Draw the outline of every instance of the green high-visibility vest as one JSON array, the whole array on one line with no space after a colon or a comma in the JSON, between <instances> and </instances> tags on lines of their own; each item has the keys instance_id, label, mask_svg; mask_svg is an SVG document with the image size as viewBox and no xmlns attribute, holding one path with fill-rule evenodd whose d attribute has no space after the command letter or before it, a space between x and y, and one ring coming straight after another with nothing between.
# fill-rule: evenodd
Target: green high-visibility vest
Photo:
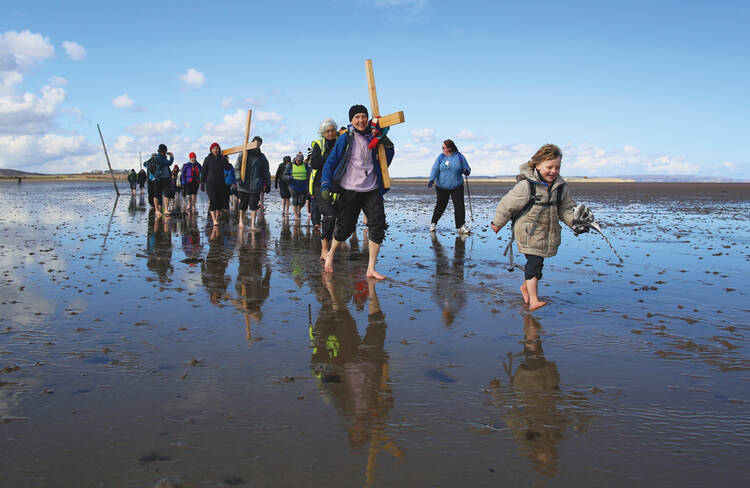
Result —
<instances>
[{"instance_id":1,"label":"green high-visibility vest","mask_svg":"<svg viewBox=\"0 0 750 488\"><path fill-rule=\"evenodd\" d=\"M303 181L307 179L307 168L304 163L299 165L292 163L292 179Z\"/></svg>"},{"instance_id":2,"label":"green high-visibility vest","mask_svg":"<svg viewBox=\"0 0 750 488\"><path fill-rule=\"evenodd\" d=\"M317 169L313 169L311 175L309 183L309 191L310 195L313 195L314 189L313 190L314 182L315 178L318 171ZM321 138L313 141L312 140L311 147L316 144L320 147L321 156L323 155L325 146L325 138Z\"/></svg>"}]
</instances>

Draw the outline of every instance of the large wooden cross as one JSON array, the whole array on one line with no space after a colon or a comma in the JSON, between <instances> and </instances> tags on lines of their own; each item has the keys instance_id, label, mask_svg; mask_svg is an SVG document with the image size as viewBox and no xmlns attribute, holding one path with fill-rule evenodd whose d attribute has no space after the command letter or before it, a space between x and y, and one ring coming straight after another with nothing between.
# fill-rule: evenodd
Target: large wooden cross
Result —
<instances>
[{"instance_id":1,"label":"large wooden cross","mask_svg":"<svg viewBox=\"0 0 750 488\"><path fill-rule=\"evenodd\" d=\"M248 150L257 148L259 144L255 141L249 143L249 137L250 131L252 110L248 110L245 131L244 144L230 148L222 150L222 155L226 156L237 153L242 152L241 175L241 180L245 181L247 153Z\"/></svg>"},{"instance_id":2,"label":"large wooden cross","mask_svg":"<svg viewBox=\"0 0 750 488\"><path fill-rule=\"evenodd\" d=\"M404 112L400 111L384 116L380 117L380 113L375 84L372 60L368 58L365 62L367 78L371 106L372 118L379 117L379 127L384 128L404 122ZM378 156L383 180L383 184L386 189L390 187L390 180L385 150L382 142L377 145L378 151Z\"/></svg>"}]
</instances>

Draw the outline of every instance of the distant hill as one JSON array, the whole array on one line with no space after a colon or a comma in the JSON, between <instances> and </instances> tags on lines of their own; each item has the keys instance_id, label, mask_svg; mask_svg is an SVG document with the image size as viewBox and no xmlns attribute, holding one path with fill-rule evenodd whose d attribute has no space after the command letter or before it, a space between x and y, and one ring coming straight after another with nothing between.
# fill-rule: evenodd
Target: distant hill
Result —
<instances>
[{"instance_id":1,"label":"distant hill","mask_svg":"<svg viewBox=\"0 0 750 488\"><path fill-rule=\"evenodd\" d=\"M740 179L694 175L619 175L615 178L627 179L639 182L711 182L746 182L750 181L746 179Z\"/></svg>"},{"instance_id":2,"label":"distant hill","mask_svg":"<svg viewBox=\"0 0 750 488\"><path fill-rule=\"evenodd\" d=\"M0 168L0 177L15 177L29 175L42 175L42 173L38 173L28 172L17 170Z\"/></svg>"}]
</instances>

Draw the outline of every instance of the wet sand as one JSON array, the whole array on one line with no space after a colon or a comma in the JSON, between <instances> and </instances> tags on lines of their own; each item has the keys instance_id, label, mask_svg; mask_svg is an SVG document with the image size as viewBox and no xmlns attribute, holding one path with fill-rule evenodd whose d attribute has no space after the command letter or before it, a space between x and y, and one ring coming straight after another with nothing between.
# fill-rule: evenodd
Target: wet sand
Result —
<instances>
[{"instance_id":1,"label":"wet sand","mask_svg":"<svg viewBox=\"0 0 750 488\"><path fill-rule=\"evenodd\" d=\"M471 185L474 234L463 240L455 235L450 204L434 238L426 231L436 196L422 185L397 183L387 197L388 234L378 267L389 279L376 285L364 279L368 253L362 234L337 255L332 278L321 273L319 240L309 227L283 224L277 194L269 195L266 224L259 233L238 232L235 217L215 231L206 227L205 216L153 220L143 199L123 194L114 209L111 183L37 183L19 186L0 182L0 232L0 410L2 486L169 486L292 486L494 486L503 485L628 486L703 485L740 482L748 476L750 377L748 284L746 278L750 253L750 184L570 183L575 200L589 205L625 262L621 266L600 235L564 232L559 255L546 261L539 294L550 303L531 315L524 310L519 290L521 271L507 272L508 227L496 235L486 228L498 199L511 184Z\"/></svg>"}]
</instances>

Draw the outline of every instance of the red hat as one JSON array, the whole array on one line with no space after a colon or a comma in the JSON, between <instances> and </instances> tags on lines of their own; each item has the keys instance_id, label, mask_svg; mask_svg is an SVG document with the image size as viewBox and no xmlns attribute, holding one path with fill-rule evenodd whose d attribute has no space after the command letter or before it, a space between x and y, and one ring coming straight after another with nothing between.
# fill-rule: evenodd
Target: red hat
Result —
<instances>
[{"instance_id":1,"label":"red hat","mask_svg":"<svg viewBox=\"0 0 750 488\"><path fill-rule=\"evenodd\" d=\"M211 144L210 149L211 151L214 147L218 147L220 148L219 144L216 142L215 142Z\"/></svg>"},{"instance_id":2,"label":"red hat","mask_svg":"<svg viewBox=\"0 0 750 488\"><path fill-rule=\"evenodd\" d=\"M189 154L189 158L191 159L197 156L196 155L194 152L190 152Z\"/></svg>"}]
</instances>

